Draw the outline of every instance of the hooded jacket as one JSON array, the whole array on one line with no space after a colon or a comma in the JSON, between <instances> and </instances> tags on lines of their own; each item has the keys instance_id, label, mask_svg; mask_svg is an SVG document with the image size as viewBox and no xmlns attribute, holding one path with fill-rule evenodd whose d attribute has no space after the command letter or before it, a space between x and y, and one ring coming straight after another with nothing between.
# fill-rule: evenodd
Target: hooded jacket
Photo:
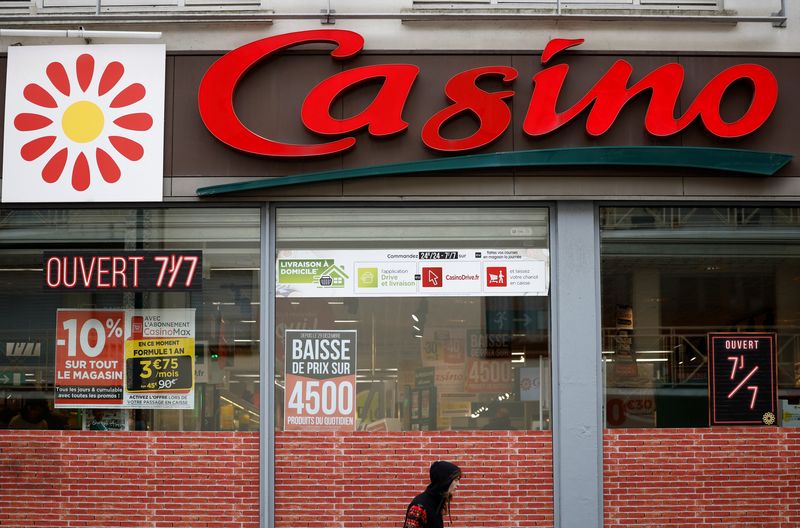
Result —
<instances>
[{"instance_id":1,"label":"hooded jacket","mask_svg":"<svg viewBox=\"0 0 800 528\"><path fill-rule=\"evenodd\" d=\"M403 528L444 528L443 515L445 507L446 493L454 480L461 477L461 470L457 465L444 461L435 461L430 468L430 483L424 492L418 495L412 500L407 509Z\"/></svg>"}]
</instances>

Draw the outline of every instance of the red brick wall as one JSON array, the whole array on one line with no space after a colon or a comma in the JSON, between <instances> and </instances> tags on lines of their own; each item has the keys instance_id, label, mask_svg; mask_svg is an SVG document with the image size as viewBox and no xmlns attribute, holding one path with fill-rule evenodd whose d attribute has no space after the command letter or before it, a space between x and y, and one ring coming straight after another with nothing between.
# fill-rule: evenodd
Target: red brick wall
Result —
<instances>
[{"instance_id":1,"label":"red brick wall","mask_svg":"<svg viewBox=\"0 0 800 528\"><path fill-rule=\"evenodd\" d=\"M257 527L259 522L258 435L253 433L227 433L0 431L0 527L125 527L152 528ZM552 489L551 436L549 432L480 432L314 434L278 433L276 439L276 523L277 527L397 528L409 499L426 485L429 462L441 458L459 463L467 472L452 507L455 527L552 527ZM800 430L769 428L713 429L611 430L605 432L605 527L728 528L746 526L761 528L800 528Z\"/></svg>"},{"instance_id":2,"label":"red brick wall","mask_svg":"<svg viewBox=\"0 0 800 528\"><path fill-rule=\"evenodd\" d=\"M467 432L444 432L353 433L277 433L276 438L276 457L275 515L277 528L317 527L322 528L399 528L409 500L428 484L428 467L436 459L450 460L461 466L465 473L452 506L453 526L470 528L489 527L548 527L553 525L552 436L550 432L489 431Z\"/></svg>"},{"instance_id":3,"label":"red brick wall","mask_svg":"<svg viewBox=\"0 0 800 528\"><path fill-rule=\"evenodd\" d=\"M0 526L20 528L46 527L128 527L145 528L168 527L202 528L206 527L257 528L259 521L259 458L257 433L93 432L65 431L0 431Z\"/></svg>"},{"instance_id":4,"label":"red brick wall","mask_svg":"<svg viewBox=\"0 0 800 528\"><path fill-rule=\"evenodd\" d=\"M642 430L628 429L606 430L604 441L604 496L605 528L626 527L735 528L747 526L754 528L800 528L800 430L771 428L722 428L718 429L656 429Z\"/></svg>"}]
</instances>

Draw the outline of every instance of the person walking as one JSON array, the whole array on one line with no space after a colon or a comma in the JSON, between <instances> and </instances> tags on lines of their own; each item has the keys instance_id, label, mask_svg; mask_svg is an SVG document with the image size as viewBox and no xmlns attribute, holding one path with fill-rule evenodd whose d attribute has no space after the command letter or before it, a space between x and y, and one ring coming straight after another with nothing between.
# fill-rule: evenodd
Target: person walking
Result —
<instances>
[{"instance_id":1,"label":"person walking","mask_svg":"<svg viewBox=\"0 0 800 528\"><path fill-rule=\"evenodd\" d=\"M443 516L447 515L452 526L452 520L450 516L450 504L463 472L458 466L450 462L444 461L435 461L430 467L430 483L424 492L414 497L407 509L403 528L444 528Z\"/></svg>"}]
</instances>

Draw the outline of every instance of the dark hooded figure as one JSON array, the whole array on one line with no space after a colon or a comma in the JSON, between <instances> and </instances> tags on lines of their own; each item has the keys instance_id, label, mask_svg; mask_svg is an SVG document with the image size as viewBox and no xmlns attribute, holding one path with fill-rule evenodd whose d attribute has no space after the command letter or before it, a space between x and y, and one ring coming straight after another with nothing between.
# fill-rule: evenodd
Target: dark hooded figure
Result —
<instances>
[{"instance_id":1,"label":"dark hooded figure","mask_svg":"<svg viewBox=\"0 0 800 528\"><path fill-rule=\"evenodd\" d=\"M462 474L461 469L455 464L444 461L435 461L430 468L430 483L424 492L416 496L408 506L403 528L444 528L443 517L446 513L449 517L450 502L457 487Z\"/></svg>"}]
</instances>

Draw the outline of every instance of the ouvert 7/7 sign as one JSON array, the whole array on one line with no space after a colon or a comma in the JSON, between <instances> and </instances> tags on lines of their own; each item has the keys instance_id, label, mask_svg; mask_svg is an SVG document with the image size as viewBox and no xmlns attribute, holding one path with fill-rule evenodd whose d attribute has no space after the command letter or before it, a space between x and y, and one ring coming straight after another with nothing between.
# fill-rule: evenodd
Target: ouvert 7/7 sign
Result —
<instances>
[{"instance_id":1,"label":"ouvert 7/7 sign","mask_svg":"<svg viewBox=\"0 0 800 528\"><path fill-rule=\"evenodd\" d=\"M265 156L284 157L309 157L330 155L352 149L358 140L349 134L365 128L372 137L387 137L402 133L409 127L403 116L408 97L421 69L415 64L379 64L347 69L323 80L308 93L301 108L301 121L306 128L323 137L339 136L334 139L313 144L291 144L260 136L245 126L234 110L234 92L247 71L262 61L290 47L311 43L333 43L331 57L342 60L356 56L364 46L364 37L352 31L327 29L303 31L272 36L247 44L224 55L205 74L198 92L199 111L206 128L222 142L238 150ZM579 101L562 112L556 109L566 106L560 97L570 69L567 64L547 65L560 53L582 43L584 39L552 39L545 47L541 56L542 69L531 78L534 88L522 126L524 133L533 137L551 134L586 111L586 132L593 136L600 136L608 131L625 105L641 94L650 96L643 127L652 135L662 137L679 133L697 119L710 134L723 138L737 138L758 130L772 114L778 97L778 82L770 70L758 64L740 64L729 67L712 78L689 104L683 114L676 117L685 73L682 64L671 63L660 66L631 85L633 66L625 60L617 60ZM481 81L494 78L509 87L518 77L517 69L504 65L490 65L462 71L449 80L444 87L444 93L451 102L428 119L422 128L421 140L430 149L441 152L466 152L483 147L498 139L511 125L511 112L506 101L516 95L512 88L491 92L479 87ZM348 91L367 82L380 82L380 88L372 101L356 115L337 119L331 112L335 102ZM742 80L752 86L751 100L738 118L728 122L720 113L728 88ZM442 129L452 120L463 115L473 115L479 123L478 129L466 137L450 138L442 136Z\"/></svg>"},{"instance_id":2,"label":"ouvert 7/7 sign","mask_svg":"<svg viewBox=\"0 0 800 528\"><path fill-rule=\"evenodd\" d=\"M710 425L772 425L776 423L777 403L776 339L775 333L708 333L709 359Z\"/></svg>"}]
</instances>

